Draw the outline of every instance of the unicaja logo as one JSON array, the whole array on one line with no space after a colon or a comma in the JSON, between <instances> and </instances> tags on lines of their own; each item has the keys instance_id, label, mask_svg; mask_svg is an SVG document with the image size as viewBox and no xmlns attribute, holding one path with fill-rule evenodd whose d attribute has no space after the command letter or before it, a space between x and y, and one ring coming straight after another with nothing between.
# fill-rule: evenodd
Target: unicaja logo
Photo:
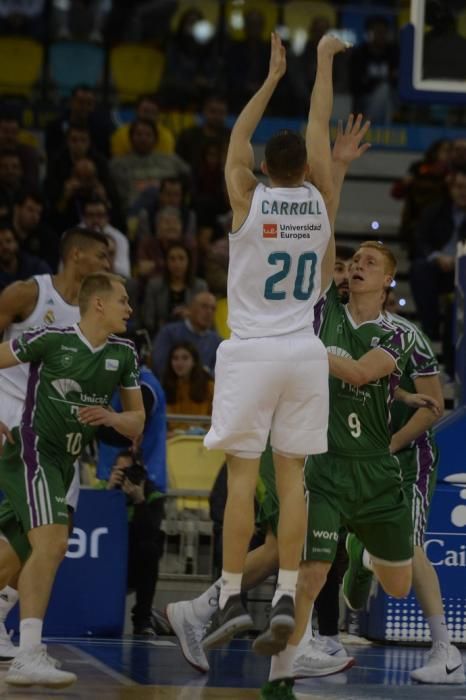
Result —
<instances>
[{"instance_id":1,"label":"unicaja logo","mask_svg":"<svg viewBox=\"0 0 466 700\"><path fill-rule=\"evenodd\" d=\"M454 526L460 528L466 528L466 503L455 506L451 514L451 521ZM466 501L466 489L462 489L459 495L462 500Z\"/></svg>"},{"instance_id":2,"label":"unicaja logo","mask_svg":"<svg viewBox=\"0 0 466 700\"><path fill-rule=\"evenodd\" d=\"M76 392L81 393L82 390L81 387L75 380L67 378L63 378L55 380L51 383L56 392L64 399L66 399L67 395L72 392Z\"/></svg>"}]
</instances>

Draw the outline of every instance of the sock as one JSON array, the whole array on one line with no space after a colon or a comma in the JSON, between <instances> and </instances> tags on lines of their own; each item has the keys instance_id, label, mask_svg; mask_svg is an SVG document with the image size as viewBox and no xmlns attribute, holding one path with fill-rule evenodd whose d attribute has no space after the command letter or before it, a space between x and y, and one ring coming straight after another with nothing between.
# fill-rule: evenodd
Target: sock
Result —
<instances>
[{"instance_id":1,"label":"sock","mask_svg":"<svg viewBox=\"0 0 466 700\"><path fill-rule=\"evenodd\" d=\"M193 609L196 616L204 623L208 623L213 614L218 607L219 603L219 596L221 585L221 579L218 579L202 594L192 601Z\"/></svg>"},{"instance_id":2,"label":"sock","mask_svg":"<svg viewBox=\"0 0 466 700\"><path fill-rule=\"evenodd\" d=\"M450 644L450 639L445 617L444 615L436 615L426 618L428 624L431 632L432 643L439 642L443 642L448 645Z\"/></svg>"},{"instance_id":3,"label":"sock","mask_svg":"<svg viewBox=\"0 0 466 700\"><path fill-rule=\"evenodd\" d=\"M284 595L291 595L294 601L298 574L298 570L294 571L289 570L279 569L276 590L272 602L272 607L275 606L279 599Z\"/></svg>"},{"instance_id":4,"label":"sock","mask_svg":"<svg viewBox=\"0 0 466 700\"><path fill-rule=\"evenodd\" d=\"M313 615L313 604L310 611L308 622L306 629L299 645L300 646L308 643L315 638L312 621Z\"/></svg>"},{"instance_id":5,"label":"sock","mask_svg":"<svg viewBox=\"0 0 466 700\"><path fill-rule=\"evenodd\" d=\"M27 618L20 621L20 651L25 651L41 645L42 635L43 620L35 618Z\"/></svg>"},{"instance_id":6,"label":"sock","mask_svg":"<svg viewBox=\"0 0 466 700\"><path fill-rule=\"evenodd\" d=\"M365 548L363 551L362 562L363 566L367 569L373 572L373 568L371 556L368 551Z\"/></svg>"},{"instance_id":7,"label":"sock","mask_svg":"<svg viewBox=\"0 0 466 700\"><path fill-rule=\"evenodd\" d=\"M233 573L222 570L220 594L219 599L219 607L222 611L227 601L230 597L241 593L241 589L242 573Z\"/></svg>"},{"instance_id":8,"label":"sock","mask_svg":"<svg viewBox=\"0 0 466 700\"><path fill-rule=\"evenodd\" d=\"M8 614L17 602L19 598L18 592L10 586L7 586L0 591L0 623L4 623Z\"/></svg>"},{"instance_id":9,"label":"sock","mask_svg":"<svg viewBox=\"0 0 466 700\"><path fill-rule=\"evenodd\" d=\"M293 678L293 662L298 648L297 646L288 644L286 648L277 655L272 656L269 677L269 681L273 681L286 678Z\"/></svg>"}]
</instances>

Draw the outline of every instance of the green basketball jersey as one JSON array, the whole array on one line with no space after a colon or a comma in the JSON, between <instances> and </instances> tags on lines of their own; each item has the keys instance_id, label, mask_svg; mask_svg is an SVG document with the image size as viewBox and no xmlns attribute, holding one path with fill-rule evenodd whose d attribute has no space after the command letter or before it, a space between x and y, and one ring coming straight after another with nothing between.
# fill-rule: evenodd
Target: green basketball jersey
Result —
<instances>
[{"instance_id":1,"label":"green basketball jersey","mask_svg":"<svg viewBox=\"0 0 466 700\"><path fill-rule=\"evenodd\" d=\"M20 429L23 445L32 449L75 459L93 438L97 428L85 425L79 421L78 412L81 407L108 406L114 391L117 387L132 389L139 387L139 376L138 359L133 345L130 341L111 335L103 346L93 348L76 324L67 328L45 327L26 332L11 342L12 351L20 361L30 363L26 397Z\"/></svg>"},{"instance_id":2,"label":"green basketball jersey","mask_svg":"<svg viewBox=\"0 0 466 700\"><path fill-rule=\"evenodd\" d=\"M414 337L412 333L396 327L381 315L376 320L356 325L346 306L340 303L336 287L333 284L328 293L319 302L315 310L315 329L328 351L336 355L357 360L374 348L379 348L390 355L395 361L396 367L392 374L363 386L357 387L330 376L330 407L328 437L328 452L345 456L371 458L388 452L391 434L390 425L390 407L394 393L400 382L414 344Z\"/></svg>"}]
</instances>

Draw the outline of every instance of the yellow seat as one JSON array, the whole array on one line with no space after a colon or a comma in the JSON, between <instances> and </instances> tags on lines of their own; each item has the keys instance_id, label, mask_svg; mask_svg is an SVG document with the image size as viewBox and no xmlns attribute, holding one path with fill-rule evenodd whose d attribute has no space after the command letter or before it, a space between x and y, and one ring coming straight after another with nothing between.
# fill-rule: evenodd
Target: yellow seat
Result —
<instances>
[{"instance_id":1,"label":"yellow seat","mask_svg":"<svg viewBox=\"0 0 466 700\"><path fill-rule=\"evenodd\" d=\"M459 34L464 38L466 38L466 10L462 10L458 15L457 22L457 29Z\"/></svg>"},{"instance_id":2,"label":"yellow seat","mask_svg":"<svg viewBox=\"0 0 466 700\"><path fill-rule=\"evenodd\" d=\"M243 40L245 37L243 29L244 19L245 13L251 10L257 10L261 12L265 19L262 39L269 41L271 32L275 30L278 23L278 8L276 3L269 0L248 0L248 2L240 5L234 0L228 0L225 13L226 21L227 33L229 37L235 40Z\"/></svg>"},{"instance_id":3,"label":"yellow seat","mask_svg":"<svg viewBox=\"0 0 466 700\"><path fill-rule=\"evenodd\" d=\"M141 94L155 93L158 89L165 65L165 57L163 53L153 47L132 43L123 43L111 49L110 58L110 78L120 101L125 102L134 102Z\"/></svg>"},{"instance_id":4,"label":"yellow seat","mask_svg":"<svg viewBox=\"0 0 466 700\"><path fill-rule=\"evenodd\" d=\"M31 39L22 37L0 37L0 92L4 94L11 94L20 95L30 99L33 95L34 89L42 77L43 55L43 48L41 44Z\"/></svg>"},{"instance_id":5,"label":"yellow seat","mask_svg":"<svg viewBox=\"0 0 466 700\"><path fill-rule=\"evenodd\" d=\"M227 324L228 312L227 298L221 298L217 300L215 319L215 327L219 335L224 339L229 339L231 332Z\"/></svg>"},{"instance_id":6,"label":"yellow seat","mask_svg":"<svg viewBox=\"0 0 466 700\"><path fill-rule=\"evenodd\" d=\"M327 2L318 0L314 1L300 0L292 0L284 5L284 17L283 15L284 24L290 31L292 35L297 31L303 31L308 32L310 26L315 17L320 16L326 17L329 21L331 27L335 27L337 22L336 10Z\"/></svg>"},{"instance_id":7,"label":"yellow seat","mask_svg":"<svg viewBox=\"0 0 466 700\"><path fill-rule=\"evenodd\" d=\"M225 453L220 450L207 450L203 444L203 437L195 435L180 435L167 440L167 464L169 489L202 491L206 494L202 497L181 497L177 499L177 510L187 509L204 510L208 511L208 494L212 488L221 466L225 460Z\"/></svg>"}]
</instances>

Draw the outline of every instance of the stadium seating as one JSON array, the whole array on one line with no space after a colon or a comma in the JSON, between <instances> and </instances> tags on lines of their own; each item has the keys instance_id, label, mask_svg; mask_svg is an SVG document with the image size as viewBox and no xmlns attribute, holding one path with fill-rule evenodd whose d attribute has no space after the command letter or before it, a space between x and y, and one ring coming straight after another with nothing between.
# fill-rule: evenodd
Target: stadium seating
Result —
<instances>
[{"instance_id":1,"label":"stadium seating","mask_svg":"<svg viewBox=\"0 0 466 700\"><path fill-rule=\"evenodd\" d=\"M322 16L326 17L329 21L331 26L334 27L337 25L337 18L335 9L330 3L322 1L311 2L300 0L292 0L285 4L283 17L285 26L290 30L291 34L299 30L303 30L307 32L312 21L315 17Z\"/></svg>"},{"instance_id":2,"label":"stadium seating","mask_svg":"<svg viewBox=\"0 0 466 700\"><path fill-rule=\"evenodd\" d=\"M21 96L29 99L33 97L42 78L43 58L43 45L31 39L23 37L6 37L0 37L0 93Z\"/></svg>"},{"instance_id":3,"label":"stadium seating","mask_svg":"<svg viewBox=\"0 0 466 700\"><path fill-rule=\"evenodd\" d=\"M181 497L177 499L177 510L187 509L208 511L208 496L219 470L225 459L224 451L218 450L207 450L203 444L203 437L198 435L180 435L167 440L167 463L169 488L179 490L193 490L204 493L202 498L191 498Z\"/></svg>"},{"instance_id":4,"label":"stadium seating","mask_svg":"<svg viewBox=\"0 0 466 700\"><path fill-rule=\"evenodd\" d=\"M230 337L230 330L227 324L228 311L227 298L221 298L217 300L215 319L215 327L217 331L222 338L226 339Z\"/></svg>"},{"instance_id":5,"label":"stadium seating","mask_svg":"<svg viewBox=\"0 0 466 700\"><path fill-rule=\"evenodd\" d=\"M209 542L209 553L206 573L211 574L213 557L213 528L209 513L208 496L225 457L221 450L208 450L203 447L203 436L180 435L167 440L167 462L169 489L167 494L166 515L163 525L166 536L165 551L161 564L161 571L175 575L188 573L199 574L201 536ZM168 545L174 538L178 544L175 556L168 554Z\"/></svg>"},{"instance_id":6,"label":"stadium seating","mask_svg":"<svg viewBox=\"0 0 466 700\"><path fill-rule=\"evenodd\" d=\"M117 94L117 99L124 103L133 102L142 94L153 93L157 91L163 73L165 62L164 54L155 48L148 46L129 42L120 44L111 50L109 59L110 81Z\"/></svg>"},{"instance_id":7,"label":"stadium seating","mask_svg":"<svg viewBox=\"0 0 466 700\"><path fill-rule=\"evenodd\" d=\"M102 47L93 43L69 41L61 41L50 45L48 74L53 86L58 90L60 96L68 96L75 87L80 84L85 84L95 88L99 86L104 78L105 60L105 53Z\"/></svg>"},{"instance_id":8,"label":"stadium seating","mask_svg":"<svg viewBox=\"0 0 466 700\"><path fill-rule=\"evenodd\" d=\"M268 41L270 37L270 33L277 27L278 21L278 8L276 4L265 0L249 0L247 4L240 5L232 0L228 0L225 13L227 32L230 37L235 40L240 40L244 39L244 35L242 19L246 11L257 10L261 12L265 19L263 34L263 39Z\"/></svg>"}]
</instances>

